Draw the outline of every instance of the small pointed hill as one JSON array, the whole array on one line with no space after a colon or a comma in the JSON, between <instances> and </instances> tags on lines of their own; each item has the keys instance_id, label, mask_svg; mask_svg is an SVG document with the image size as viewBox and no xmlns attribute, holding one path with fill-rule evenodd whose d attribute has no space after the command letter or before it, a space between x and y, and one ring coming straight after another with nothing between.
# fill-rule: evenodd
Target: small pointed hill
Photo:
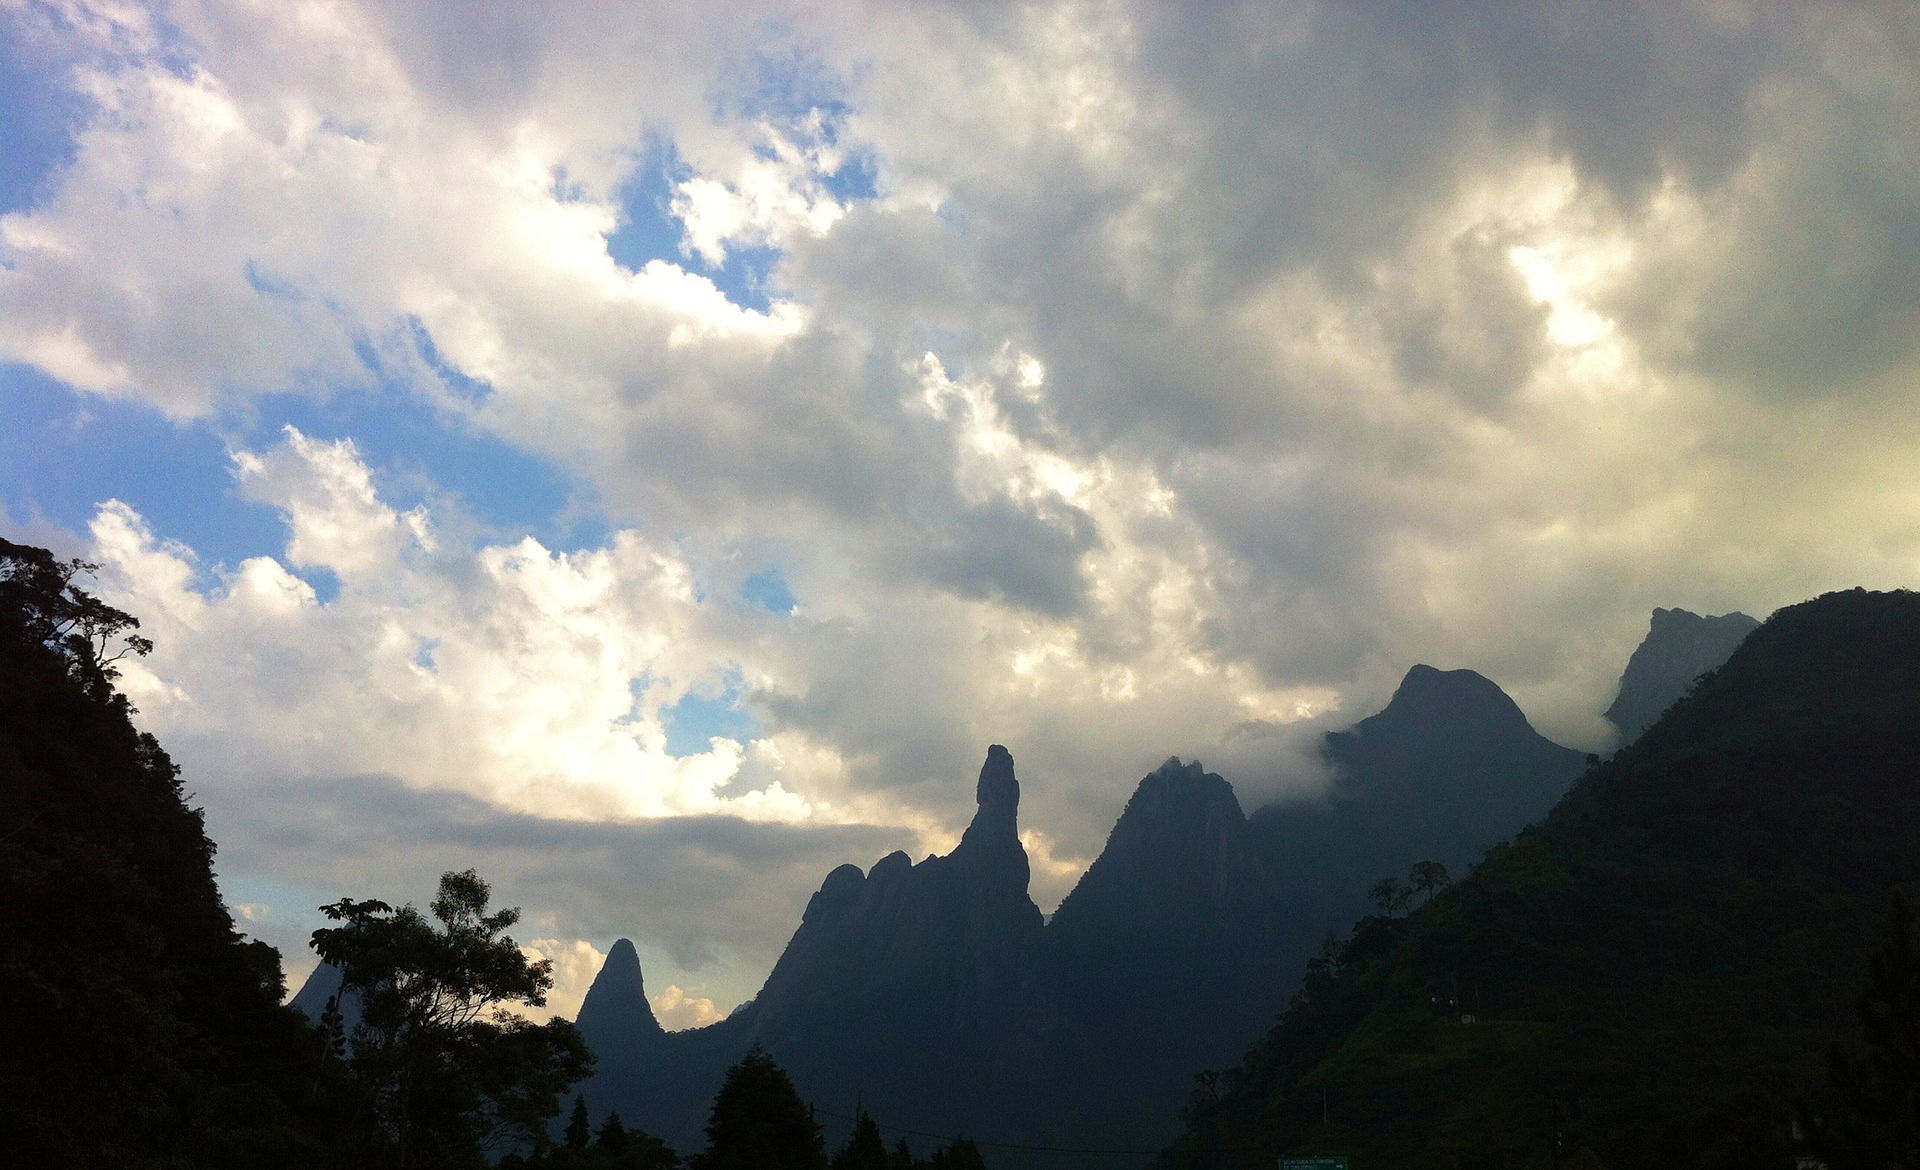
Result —
<instances>
[{"instance_id":1,"label":"small pointed hill","mask_svg":"<svg viewBox=\"0 0 1920 1170\"><path fill-rule=\"evenodd\" d=\"M1543 817L1586 767L1585 756L1538 735L1518 706L1496 684L1475 672L1416 665L1407 673L1386 708L1346 731L1327 734L1322 750L1335 778L1325 799L1264 807L1250 818L1252 840L1281 885L1287 933L1281 948L1286 970L1280 982L1290 991L1304 962L1328 931L1343 932L1370 909L1366 892L1381 877L1405 877L1416 861L1438 861L1457 877L1489 847Z\"/></svg>"},{"instance_id":2,"label":"small pointed hill","mask_svg":"<svg viewBox=\"0 0 1920 1170\"><path fill-rule=\"evenodd\" d=\"M1735 612L1720 616L1703 616L1681 609L1654 609L1648 634L1628 661L1615 698L1605 715L1618 728L1623 743L1632 741L1684 695L1698 677L1720 666L1760 623L1744 613Z\"/></svg>"},{"instance_id":3,"label":"small pointed hill","mask_svg":"<svg viewBox=\"0 0 1920 1170\"><path fill-rule=\"evenodd\" d=\"M1589 1165L1788 1168L1791 1103L1822 1081L1826 1046L1851 1031L1850 1010L1892 888L1920 879L1920 596L1854 590L1780 610L1640 739L1586 775L1542 824L1489 853L1472 874L1408 918L1365 918L1337 952L1313 966L1287 1015L1222 1082L1226 1090L1160 1160L1165 1167L1271 1167L1278 1154L1348 1154L1356 1166L1533 1168L1590 1149Z\"/></svg>"},{"instance_id":4,"label":"small pointed hill","mask_svg":"<svg viewBox=\"0 0 1920 1170\"><path fill-rule=\"evenodd\" d=\"M598 1057L595 1075L577 1089L592 1105L596 1121L603 1120L607 1112L620 1111L624 1119L634 1116L620 1103L630 1101L657 1101L677 1098L684 1075L669 1058L669 1037L656 1018L645 992L644 979L637 951L629 939L616 940L583 1000L575 1021L590 1050Z\"/></svg>"},{"instance_id":5,"label":"small pointed hill","mask_svg":"<svg viewBox=\"0 0 1920 1170\"><path fill-rule=\"evenodd\" d=\"M1195 1072L1234 1060L1248 1037L1269 1023L1282 1003L1276 955L1282 932L1277 881L1252 847L1243 811L1227 780L1174 758L1141 781L1097 858L1051 919L1047 932L1057 966L1059 1025L1052 1038L1055 1074L1047 1088L1047 1111L1059 1124L1055 1141L1084 1144L1095 1134L1107 1145L1152 1147L1174 1134Z\"/></svg>"},{"instance_id":6,"label":"small pointed hill","mask_svg":"<svg viewBox=\"0 0 1920 1170\"><path fill-rule=\"evenodd\" d=\"M585 1034L634 1043L646 1043L664 1034L645 993L644 980L636 948L630 940L623 938L615 942L584 998L575 1023Z\"/></svg>"}]
</instances>

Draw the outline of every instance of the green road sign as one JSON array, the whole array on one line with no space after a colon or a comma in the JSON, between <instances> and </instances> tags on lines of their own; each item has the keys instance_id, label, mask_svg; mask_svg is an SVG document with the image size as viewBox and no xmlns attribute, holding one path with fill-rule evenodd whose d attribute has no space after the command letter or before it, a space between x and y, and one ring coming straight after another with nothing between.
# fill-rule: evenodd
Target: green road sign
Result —
<instances>
[{"instance_id":1,"label":"green road sign","mask_svg":"<svg viewBox=\"0 0 1920 1170\"><path fill-rule=\"evenodd\" d=\"M1348 1157L1344 1156L1321 1156L1323 1157L1281 1158L1279 1170L1350 1170Z\"/></svg>"}]
</instances>

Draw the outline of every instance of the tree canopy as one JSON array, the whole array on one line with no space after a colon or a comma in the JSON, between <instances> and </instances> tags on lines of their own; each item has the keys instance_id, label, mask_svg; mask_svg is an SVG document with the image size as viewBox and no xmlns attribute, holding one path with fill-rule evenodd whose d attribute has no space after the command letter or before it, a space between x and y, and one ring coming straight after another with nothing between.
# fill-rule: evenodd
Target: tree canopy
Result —
<instances>
[{"instance_id":1,"label":"tree canopy","mask_svg":"<svg viewBox=\"0 0 1920 1170\"><path fill-rule=\"evenodd\" d=\"M695 1170L827 1170L828 1160L820 1131L786 1073L763 1048L756 1045L727 1074L712 1109L706 1150L692 1160Z\"/></svg>"},{"instance_id":2,"label":"tree canopy","mask_svg":"<svg viewBox=\"0 0 1920 1170\"><path fill-rule=\"evenodd\" d=\"M490 888L473 870L442 875L430 918L412 906L346 899L321 908L338 926L315 930L311 944L323 960L342 969L342 993L358 996L362 1011L349 1039L349 1074L369 1091L363 1138L368 1155L411 1166L477 1165L482 1153L533 1143L558 1111L563 1093L591 1072L592 1059L576 1029L563 1019L538 1026L508 1010L508 1005L543 1006L552 981L550 962L528 960L505 931L519 919L517 908L488 912Z\"/></svg>"},{"instance_id":3,"label":"tree canopy","mask_svg":"<svg viewBox=\"0 0 1920 1170\"><path fill-rule=\"evenodd\" d=\"M317 1039L297 1014L281 1005L283 986L278 953L237 933L214 881L214 845L184 797L177 768L155 738L134 728L131 703L113 687L117 660L149 650L134 618L91 595L83 585L93 566L0 539L0 1003L0 1122L10 1160L35 1167L296 1167L331 1163L346 1086L324 1063Z\"/></svg>"}]
</instances>

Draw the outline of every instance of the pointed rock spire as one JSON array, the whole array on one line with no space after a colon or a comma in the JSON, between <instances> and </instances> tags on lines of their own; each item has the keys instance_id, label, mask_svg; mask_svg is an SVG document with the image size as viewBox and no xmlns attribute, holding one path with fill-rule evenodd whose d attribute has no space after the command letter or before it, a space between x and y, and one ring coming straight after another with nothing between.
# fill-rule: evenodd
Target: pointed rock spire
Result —
<instances>
[{"instance_id":1,"label":"pointed rock spire","mask_svg":"<svg viewBox=\"0 0 1920 1170\"><path fill-rule=\"evenodd\" d=\"M664 1032L653 1013L645 993L642 972L635 947L630 940L623 938L615 943L584 999L576 1021L578 1027L592 1039L595 1034L660 1035Z\"/></svg>"},{"instance_id":2,"label":"pointed rock spire","mask_svg":"<svg viewBox=\"0 0 1920 1170\"><path fill-rule=\"evenodd\" d=\"M976 788L977 812L962 839L962 848L971 843L978 845L1018 840L1017 814L1020 794L1012 756L1003 745L992 744L980 772Z\"/></svg>"}]
</instances>

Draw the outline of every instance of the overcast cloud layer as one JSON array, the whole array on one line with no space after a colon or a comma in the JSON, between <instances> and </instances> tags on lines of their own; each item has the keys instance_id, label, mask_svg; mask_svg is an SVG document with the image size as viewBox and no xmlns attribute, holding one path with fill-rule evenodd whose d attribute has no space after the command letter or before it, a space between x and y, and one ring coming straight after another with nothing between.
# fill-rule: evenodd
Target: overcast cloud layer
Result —
<instances>
[{"instance_id":1,"label":"overcast cloud layer","mask_svg":"<svg viewBox=\"0 0 1920 1170\"><path fill-rule=\"evenodd\" d=\"M143 619L159 646L124 682L207 806L230 896L299 971L311 904L341 895L424 898L440 869L476 865L520 905L573 997L612 938L636 938L657 1000L690 1025L751 995L826 869L900 848L944 851L964 826L985 745L1005 742L1019 761L1037 898L1050 909L1096 852L1136 779L1170 754L1198 755L1253 803L1314 793L1313 736L1373 711L1413 662L1482 670L1561 743L1604 750L1603 709L1652 606L1765 613L1828 588L1912 586L1920 561L1920 19L1910 7L1788 3L507 5L0 0L10 54L55 82L66 147L0 226L0 357L60 383L73 427L109 405L166 418L168 434L221 436L228 508L269 507L282 521L269 545L220 556L179 543L194 511L149 516L101 491L87 523L51 521L17 490L8 530L100 560L102 592ZM404 413L451 440L489 442L567 485L540 526L502 524L392 451ZM720 735L674 745L702 711Z\"/></svg>"}]
</instances>

